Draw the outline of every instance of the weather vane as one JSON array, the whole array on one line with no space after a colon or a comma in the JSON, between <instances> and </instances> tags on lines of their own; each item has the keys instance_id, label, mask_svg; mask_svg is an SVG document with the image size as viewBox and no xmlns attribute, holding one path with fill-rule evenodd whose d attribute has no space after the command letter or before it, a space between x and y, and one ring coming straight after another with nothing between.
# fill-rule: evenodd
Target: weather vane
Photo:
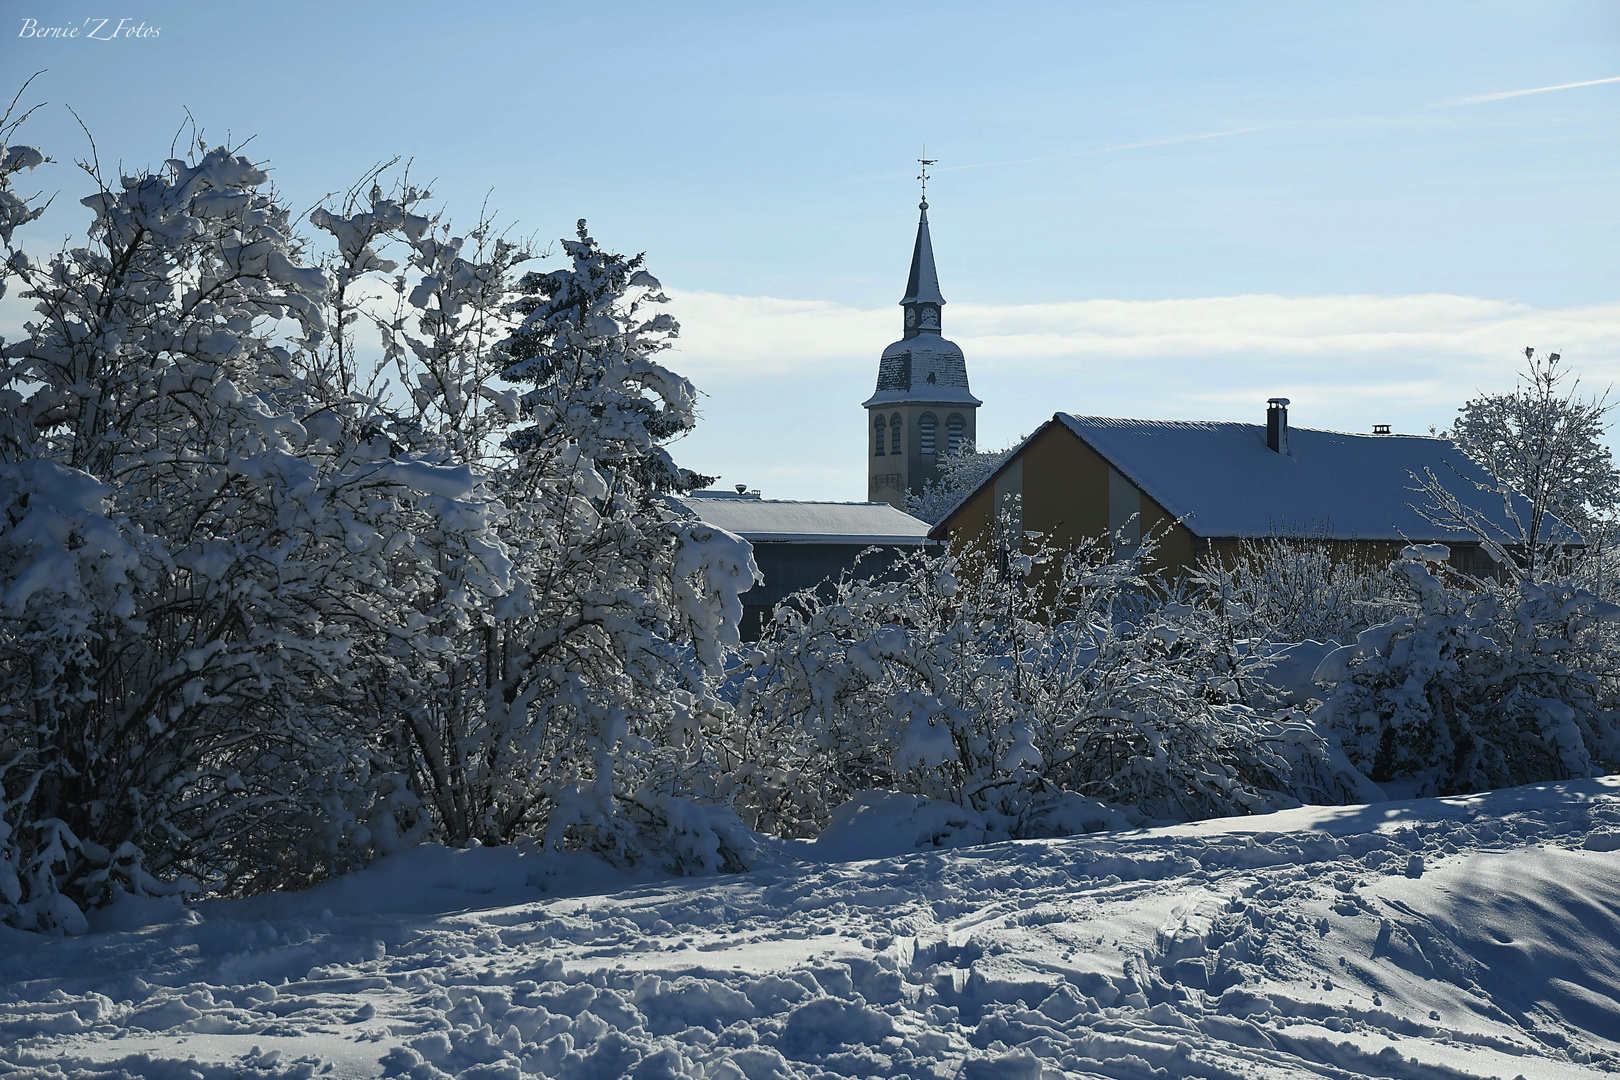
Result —
<instances>
[{"instance_id":1,"label":"weather vane","mask_svg":"<svg viewBox=\"0 0 1620 1080\"><path fill-rule=\"evenodd\" d=\"M926 146L924 146L924 156L918 159L922 167L921 172L918 178L921 182L922 186L922 203L926 207L926 184L929 178L927 171L928 166L937 164L937 159L926 159Z\"/></svg>"}]
</instances>

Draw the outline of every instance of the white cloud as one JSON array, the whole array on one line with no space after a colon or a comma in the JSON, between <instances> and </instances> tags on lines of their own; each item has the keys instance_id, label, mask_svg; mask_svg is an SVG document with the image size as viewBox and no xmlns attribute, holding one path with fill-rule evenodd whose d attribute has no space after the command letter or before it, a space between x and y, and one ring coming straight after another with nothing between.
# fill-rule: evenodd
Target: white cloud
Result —
<instances>
[{"instance_id":1,"label":"white cloud","mask_svg":"<svg viewBox=\"0 0 1620 1080\"><path fill-rule=\"evenodd\" d=\"M1408 432L1446 424L1462 402L1479 390L1509 389L1526 345L1563 354L1593 392L1620 381L1620 303L1552 309L1466 296L1430 294L1407 296L1240 296L1148 301L1097 300L1013 306L953 304L946 309L947 332L965 351L974 392L986 402L980 413L980 445L998 446L1034 428L1056 410L1149 418L1261 420L1267 396L1293 397L1297 424L1360 431L1382 422ZM872 391L880 350L899 336L898 308L870 311L815 301L680 292L671 306L684 325L681 346L671 363L706 391L703 425L675 451L682 464L758 484L777 497L857 499L864 495L864 418L859 403Z\"/></svg>"},{"instance_id":2,"label":"white cloud","mask_svg":"<svg viewBox=\"0 0 1620 1080\"><path fill-rule=\"evenodd\" d=\"M1003 308L965 308L953 313L957 340L971 356L1036 369L1083 359L1128 358L1148 364L1193 361L1241 366L1286 360L1354 362L1368 370L1402 365L1467 370L1512 363L1523 345L1564 351L1584 371L1612 370L1620 351L1620 303L1558 309L1539 309L1518 303L1436 294L1392 297L1361 296L1289 297L1261 295L1141 302L1099 301Z\"/></svg>"},{"instance_id":3,"label":"white cloud","mask_svg":"<svg viewBox=\"0 0 1620 1080\"><path fill-rule=\"evenodd\" d=\"M736 296L669 289L671 311L683 326L675 354L682 373L694 378L773 375L794 371L849 369L876 349L880 351L894 336L899 323L898 306L892 311L865 311L821 301Z\"/></svg>"},{"instance_id":4,"label":"white cloud","mask_svg":"<svg viewBox=\"0 0 1620 1080\"><path fill-rule=\"evenodd\" d=\"M1452 358L1459 362L1513 360L1512 351L1525 344L1563 350L1587 368L1611 366L1620 353L1620 303L1544 310L1520 303L1443 294L1387 297L1360 295L1305 297L1257 295L1146 301L1097 300L1012 306L952 304L946 310L947 334L966 350L971 368L988 360L1034 371L1070 360L1127 358L1144 361L1291 358ZM674 308L684 324L679 361L695 376L774 375L871 367L882 348L899 335L898 311L868 311L822 302L678 292Z\"/></svg>"},{"instance_id":5,"label":"white cloud","mask_svg":"<svg viewBox=\"0 0 1620 1080\"><path fill-rule=\"evenodd\" d=\"M1446 422L1475 391L1510 388L1525 345L1561 353L1594 393L1620 381L1620 302L1558 309L1451 294L1402 296L1236 296L1144 301L1095 300L1008 306L953 304L946 309L946 331L964 349L974 390L986 403L980 414L980 444L998 446L1033 429L1056 410L1149 418L1260 420L1267 396L1292 397L1296 424L1365 431L1375 422L1414 432ZM858 499L865 496L865 418L859 404L874 387L878 355L900 332L899 306L868 310L828 302L670 290L684 332L669 362L704 390L700 428L673 449L682 465L761 487L775 497ZM0 314L20 322L21 306L8 296Z\"/></svg>"}]
</instances>

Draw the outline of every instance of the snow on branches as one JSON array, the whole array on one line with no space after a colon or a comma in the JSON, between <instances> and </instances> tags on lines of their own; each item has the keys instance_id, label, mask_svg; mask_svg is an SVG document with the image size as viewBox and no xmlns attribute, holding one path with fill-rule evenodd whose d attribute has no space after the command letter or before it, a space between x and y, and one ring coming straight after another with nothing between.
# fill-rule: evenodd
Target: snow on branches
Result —
<instances>
[{"instance_id":1,"label":"snow on branches","mask_svg":"<svg viewBox=\"0 0 1620 1080\"><path fill-rule=\"evenodd\" d=\"M1366 786L1300 715L1270 716L1245 704L1206 608L1166 602L1140 568L1155 548L1151 537L1129 558L1115 559L1103 540L1064 553L1038 542L999 572L963 567L955 556L912 555L880 581L849 580L790 598L757 648L747 653L737 687L740 720L727 739L729 774L738 808L759 828L788 835L812 834L830 823L835 807L872 789L890 789L958 806L985 838L1049 835L1133 815L1136 820L1185 820L1318 801L1342 801Z\"/></svg>"},{"instance_id":2,"label":"snow on branches","mask_svg":"<svg viewBox=\"0 0 1620 1080\"><path fill-rule=\"evenodd\" d=\"M1620 607L1570 584L1515 579L1505 585L1447 582L1443 545L1408 547L1396 569L1415 604L1415 612L1360 632L1355 641L1326 656L1315 677L1332 691L1314 719L1338 738L1352 762L1376 782L1409 785L1419 794L1452 794L1531 782L1587 777L1620 769L1620 713L1615 712L1615 623L1620 620Z\"/></svg>"},{"instance_id":3,"label":"snow on branches","mask_svg":"<svg viewBox=\"0 0 1620 1080\"><path fill-rule=\"evenodd\" d=\"M776 836L806 837L898 812L924 843L1023 836L1379 797L1361 772L1449 791L1607 770L1620 763L1614 688L1614 606L1531 565L1512 588L1440 578L1415 548L1393 578L1297 545L1254 546L1240 563L1171 583L1142 572L1154 549L1093 541L1059 552L1003 521L1004 559L922 554L791 597L755 646L739 642L740 595L762 580L747 541L694 519L673 497L706 481L675 464L669 445L695 426L697 390L662 357L680 330L644 260L603 250L581 222L554 269L518 274L532 255L485 218L459 233L405 177L385 192L377 172L298 222L270 189L265 167L223 146L108 182L92 167L88 238L41 259L18 240L44 208L15 185L50 159L30 146L0 145L0 283L33 308L20 336L0 341L0 922L53 933L83 930L85 909L124 894L235 894L302 885L423 839L500 845L521 838L684 873L755 866ZM1362 631L1320 669L1328 702L1266 682L1285 665L1278 637ZM991 463L980 454L957 461L962 477Z\"/></svg>"},{"instance_id":4,"label":"snow on branches","mask_svg":"<svg viewBox=\"0 0 1620 1080\"><path fill-rule=\"evenodd\" d=\"M511 269L528 255L483 223L464 236L420 209L427 192L371 188L310 216L325 248L303 237L257 163L221 147L107 184L93 168L88 242L36 262L12 238L43 209L13 189L16 175L47 161L36 149L0 147L3 276L35 309L22 334L0 352L0 920L37 929L75 930L82 909L123 892L242 891L302 883L422 836L500 842L525 832L653 859L662 842L715 859L669 799L703 790L709 673L736 638L737 596L757 579L746 545L699 533L660 493L691 484L661 445L692 426L695 390L652 358L677 328L668 315L636 315L664 298L638 262L602 252L581 232L570 268L515 284ZM381 335L380 356L356 344L368 324Z\"/></svg>"}]
</instances>

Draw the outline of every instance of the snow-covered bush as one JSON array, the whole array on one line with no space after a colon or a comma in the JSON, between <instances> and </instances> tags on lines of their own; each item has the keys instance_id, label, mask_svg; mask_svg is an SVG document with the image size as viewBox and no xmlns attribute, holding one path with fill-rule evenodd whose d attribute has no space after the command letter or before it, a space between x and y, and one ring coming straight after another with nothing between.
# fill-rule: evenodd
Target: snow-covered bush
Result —
<instances>
[{"instance_id":1,"label":"snow-covered bush","mask_svg":"<svg viewBox=\"0 0 1620 1080\"><path fill-rule=\"evenodd\" d=\"M760 830L805 835L825 825L833 808L867 790L888 789L956 803L999 822L1002 835L1031 835L1054 828L1051 811L1064 797L1076 795L1131 809L1146 819L1185 820L1291 804L1301 797L1338 803L1362 790L1359 779L1299 715L1273 718L1243 705L1233 663L1209 633L1207 610L1161 600L1159 589L1140 575L1140 562L1154 551L1151 537L1128 561L1114 561L1101 540L1064 553L1045 548L1007 560L1006 573L963 573L954 556L914 555L900 562L894 581L844 580L830 597L801 594L782 607L738 677L739 721L728 735L728 764L738 808Z\"/></svg>"},{"instance_id":2,"label":"snow-covered bush","mask_svg":"<svg viewBox=\"0 0 1620 1080\"><path fill-rule=\"evenodd\" d=\"M1205 603L1214 607L1235 636L1257 642L1348 641L1362 630L1385 621L1405 609L1389 567L1355 560L1347 547L1313 537L1303 536L1244 542L1231 562L1211 560L1200 566L1189 581Z\"/></svg>"},{"instance_id":3,"label":"snow-covered bush","mask_svg":"<svg viewBox=\"0 0 1620 1080\"><path fill-rule=\"evenodd\" d=\"M4 882L10 922L67 925L38 907L58 892L77 906L102 900L111 889L249 888L319 875L347 841L340 820L364 794L341 789L359 764L348 718L358 636L409 631L399 620L440 555L414 542L424 531L452 532L486 552L492 511L467 465L391 449L386 413L348 388L329 362L329 278L312 261L259 166L220 147L119 181L81 201L94 213L88 242L38 263L8 241L5 269L35 310L21 337L2 346L5 429L0 449L1 743L11 824L8 857L30 882L21 891ZM28 160L13 146L4 160Z\"/></svg>"},{"instance_id":4,"label":"snow-covered bush","mask_svg":"<svg viewBox=\"0 0 1620 1080\"><path fill-rule=\"evenodd\" d=\"M1312 718L1337 737L1352 762L1378 782L1401 782L1420 794L1450 794L1531 782L1591 776L1620 768L1620 718L1616 668L1618 607L1579 587L1547 581L1517 580L1502 586L1448 579L1443 545L1408 547L1396 569L1417 610L1362 632L1355 642L1326 657L1316 677L1333 692Z\"/></svg>"},{"instance_id":5,"label":"snow-covered bush","mask_svg":"<svg viewBox=\"0 0 1620 1080\"><path fill-rule=\"evenodd\" d=\"M618 859L657 859L677 869L741 865L736 819L689 802L713 791L714 767L705 734L721 706L708 687L726 649L736 644L740 599L758 577L747 542L693 521L666 496L706 481L677 467L663 445L692 428L697 398L692 384L654 359L679 330L656 280L634 259L602 251L580 222L577 238L563 243L570 266L524 277L514 298L483 289L503 268L451 257L442 240L410 238L422 283L405 295L414 314L387 326L394 356L424 358L426 370L415 379L416 424L448 432L444 438L476 456L507 511L498 530L514 565L510 592L433 630L448 645L436 683L411 690L412 701L389 703L399 718L396 752L446 840L500 843L527 833L561 846L585 845ZM482 329L497 299L515 324L493 342ZM461 419L483 399L484 427ZM692 837L700 817L713 825L707 840ZM477 295L450 293L463 280ZM455 592L453 571L441 587Z\"/></svg>"},{"instance_id":6,"label":"snow-covered bush","mask_svg":"<svg viewBox=\"0 0 1620 1080\"><path fill-rule=\"evenodd\" d=\"M738 864L750 843L734 817L707 803L716 770L704 733L719 706L708 689L757 573L745 542L700 526L663 497L692 483L662 447L693 424L694 388L651 358L677 330L673 319L643 309L664 299L639 262L602 252L581 228L565 269L512 282L523 253L483 223L462 237L420 208L425 191L356 191L310 216L321 243L303 238L258 164L222 147L105 184L93 168L88 241L40 261L13 239L42 209L16 186L45 156L16 145L0 147L0 279L34 307L21 337L0 342L0 917L23 927L75 930L83 908L125 892L244 891L302 883L422 836L501 843L523 833L691 868ZM374 328L381 351L356 347Z\"/></svg>"}]
</instances>

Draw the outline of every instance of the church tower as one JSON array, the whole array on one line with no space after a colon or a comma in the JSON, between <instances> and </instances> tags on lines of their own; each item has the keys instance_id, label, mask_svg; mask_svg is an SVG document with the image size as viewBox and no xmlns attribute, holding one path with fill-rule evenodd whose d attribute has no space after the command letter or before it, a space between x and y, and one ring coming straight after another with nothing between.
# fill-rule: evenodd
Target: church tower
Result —
<instances>
[{"instance_id":1,"label":"church tower","mask_svg":"<svg viewBox=\"0 0 1620 1080\"><path fill-rule=\"evenodd\" d=\"M940 455L975 443L976 409L982 403L971 394L962 349L941 335L941 309L945 302L939 288L927 219L926 166L934 162L925 160L919 224L903 308L903 337L882 351L875 393L862 404L868 411L866 452L869 464L868 502L883 501L902 509L907 492L920 495L926 481L937 479Z\"/></svg>"}]
</instances>

